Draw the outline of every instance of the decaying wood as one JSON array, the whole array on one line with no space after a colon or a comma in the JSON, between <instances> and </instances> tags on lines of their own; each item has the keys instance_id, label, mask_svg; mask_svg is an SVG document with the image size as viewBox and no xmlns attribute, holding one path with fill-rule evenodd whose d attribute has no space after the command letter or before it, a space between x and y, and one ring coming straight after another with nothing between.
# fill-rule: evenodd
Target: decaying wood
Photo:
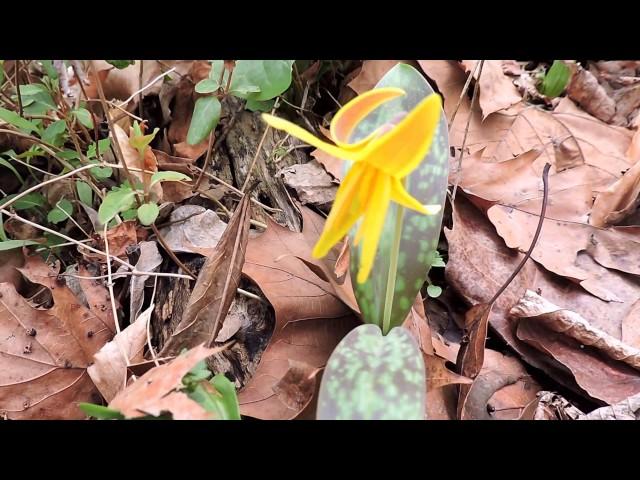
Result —
<instances>
[{"instance_id":1,"label":"decaying wood","mask_svg":"<svg viewBox=\"0 0 640 480\"><path fill-rule=\"evenodd\" d=\"M251 377L271 336L275 323L274 313L270 306L257 300L240 295L236 295L224 323L234 318L241 327L227 340L236 340L234 344L225 351L209 359L208 364L211 371L224 373L235 382L237 388L241 388ZM156 305L152 319L152 337L156 343L155 347L158 352L163 348L167 340L180 322L192 292L195 281L178 278L165 278L159 280L156 296ZM205 261L204 257L187 254L181 257L186 266L195 273L199 272ZM251 282L243 277L240 284L241 288L262 297L261 291ZM168 259L162 267L162 272L177 272L177 267Z\"/></svg>"},{"instance_id":2,"label":"decaying wood","mask_svg":"<svg viewBox=\"0 0 640 480\"><path fill-rule=\"evenodd\" d=\"M285 167L296 164L306 163L308 158L299 148L286 155L281 155L280 150L286 150L292 145L293 139L289 138L285 141L286 134L274 129L269 129L252 173L252 178L261 181L253 194L262 202L283 211L272 214L273 218L280 223L296 231L301 231L301 224L300 215L293 203L281 176L277 175L278 171ZM237 114L236 122L216 152L212 164L212 174L228 168L232 176L234 185L239 188L243 185L261 139L266 125L262 120L259 112L243 111ZM237 108L229 102L232 110Z\"/></svg>"}]
</instances>

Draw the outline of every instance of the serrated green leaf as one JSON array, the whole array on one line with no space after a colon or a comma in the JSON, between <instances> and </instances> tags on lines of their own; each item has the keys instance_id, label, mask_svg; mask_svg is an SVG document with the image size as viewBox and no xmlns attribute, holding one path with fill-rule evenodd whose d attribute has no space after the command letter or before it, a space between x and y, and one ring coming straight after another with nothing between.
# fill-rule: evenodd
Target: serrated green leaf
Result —
<instances>
[{"instance_id":1,"label":"serrated green leaf","mask_svg":"<svg viewBox=\"0 0 640 480\"><path fill-rule=\"evenodd\" d=\"M79 402L78 406L83 412L89 416L93 417L100 420L122 420L126 418L120 411L103 406L89 403Z\"/></svg>"},{"instance_id":2,"label":"serrated green leaf","mask_svg":"<svg viewBox=\"0 0 640 480\"><path fill-rule=\"evenodd\" d=\"M292 66L295 60L238 60L234 68L230 88L231 93L241 98L250 98L256 101L263 101L272 99L287 90L291 83Z\"/></svg>"},{"instance_id":3,"label":"serrated green leaf","mask_svg":"<svg viewBox=\"0 0 640 480\"><path fill-rule=\"evenodd\" d=\"M76 183L76 188L79 200L84 204L91 207L93 202L93 193L91 187L86 182L78 180Z\"/></svg>"},{"instance_id":4,"label":"serrated green leaf","mask_svg":"<svg viewBox=\"0 0 640 480\"><path fill-rule=\"evenodd\" d=\"M65 199L61 199L55 206L53 209L48 212L47 219L50 223L56 224L69 219L69 218L73 213L73 204L69 200Z\"/></svg>"},{"instance_id":5,"label":"serrated green leaf","mask_svg":"<svg viewBox=\"0 0 640 480\"><path fill-rule=\"evenodd\" d=\"M8 240L0 242L0 251L11 250L11 249L20 248L30 245L37 245L40 243L35 241L29 240Z\"/></svg>"},{"instance_id":6,"label":"serrated green leaf","mask_svg":"<svg viewBox=\"0 0 640 480\"><path fill-rule=\"evenodd\" d=\"M79 108L72 111L73 116L84 126L89 129L93 129L94 128L92 115L87 109L83 108Z\"/></svg>"},{"instance_id":7,"label":"serrated green leaf","mask_svg":"<svg viewBox=\"0 0 640 480\"><path fill-rule=\"evenodd\" d=\"M150 183L150 186L152 186L159 182L168 181L190 181L191 179L190 177L182 173L173 171L163 171L161 172L157 172L152 175Z\"/></svg>"},{"instance_id":8,"label":"serrated green leaf","mask_svg":"<svg viewBox=\"0 0 640 480\"><path fill-rule=\"evenodd\" d=\"M540 90L544 95L550 98L554 98L562 94L568 84L570 77L570 70L568 66L561 61L555 60L549 70L544 77Z\"/></svg>"},{"instance_id":9,"label":"serrated green leaf","mask_svg":"<svg viewBox=\"0 0 640 480\"><path fill-rule=\"evenodd\" d=\"M385 337L378 326L364 323L346 335L331 354L323 375L318 399L317 418L321 420L421 420L425 419L426 401L426 383L425 368L420 349L409 331L403 328L394 328Z\"/></svg>"},{"instance_id":10,"label":"serrated green leaf","mask_svg":"<svg viewBox=\"0 0 640 480\"><path fill-rule=\"evenodd\" d=\"M157 204L152 202L148 202L140 206L137 210L137 215L139 220L143 225L148 226L154 223L159 213L159 208Z\"/></svg>"},{"instance_id":11,"label":"serrated green leaf","mask_svg":"<svg viewBox=\"0 0 640 480\"><path fill-rule=\"evenodd\" d=\"M432 266L433 252L437 250L440 234L443 209L437 215L426 215L403 208L392 201L388 210L372 272L365 283L354 282L354 292L365 322L383 326L387 293L391 288L393 296L389 328L400 325L405 319ZM398 87L405 91L406 95L393 99L374 111L356 126L350 141L359 141L403 112L409 112L433 90L422 74L409 65L400 63L391 69L378 83L375 87ZM406 190L422 204L445 205L448 181L449 153L447 121L442 113L430 150L418 167L404 179ZM394 285L388 285L390 265L393 251L396 223L401 213L402 233L397 257L398 267ZM362 243L356 247L351 248L351 272L354 279L360 262ZM360 222L349 233L352 244ZM345 161L345 169L350 165Z\"/></svg>"},{"instance_id":12,"label":"serrated green leaf","mask_svg":"<svg viewBox=\"0 0 640 480\"><path fill-rule=\"evenodd\" d=\"M98 220L103 225L107 223L115 217L118 213L132 208L135 200L135 194L131 188L121 188L117 190L113 189L109 192L108 192L98 210Z\"/></svg>"},{"instance_id":13,"label":"serrated green leaf","mask_svg":"<svg viewBox=\"0 0 640 480\"><path fill-rule=\"evenodd\" d=\"M64 142L64 135L66 132L66 125L63 120L59 120L51 123L43 132L41 138L46 143L56 146L61 146Z\"/></svg>"},{"instance_id":14,"label":"serrated green leaf","mask_svg":"<svg viewBox=\"0 0 640 480\"><path fill-rule=\"evenodd\" d=\"M196 92L202 94L208 94L217 91L220 86L217 79L209 79L211 78L202 80L196 84L195 89Z\"/></svg>"},{"instance_id":15,"label":"serrated green leaf","mask_svg":"<svg viewBox=\"0 0 640 480\"><path fill-rule=\"evenodd\" d=\"M217 125L220 119L221 109L221 105L218 99L212 96L199 98L196 102L191 122L187 136L187 143L191 145L197 145L207 138L210 133Z\"/></svg>"},{"instance_id":16,"label":"serrated green leaf","mask_svg":"<svg viewBox=\"0 0 640 480\"><path fill-rule=\"evenodd\" d=\"M1 107L0 108L0 120L10 124L27 133L30 133L38 130L37 126L32 122L25 119L18 114L14 112Z\"/></svg>"}]
</instances>

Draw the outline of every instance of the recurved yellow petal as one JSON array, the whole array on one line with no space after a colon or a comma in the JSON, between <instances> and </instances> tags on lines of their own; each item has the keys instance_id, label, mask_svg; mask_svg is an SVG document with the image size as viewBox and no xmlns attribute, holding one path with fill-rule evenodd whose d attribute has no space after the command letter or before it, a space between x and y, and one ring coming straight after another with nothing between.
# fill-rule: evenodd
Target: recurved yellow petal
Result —
<instances>
[{"instance_id":1,"label":"recurved yellow petal","mask_svg":"<svg viewBox=\"0 0 640 480\"><path fill-rule=\"evenodd\" d=\"M366 202L362 201L363 197L362 192L362 179L364 174L368 171L363 163L356 163L349 171L343 180L336 194L336 198L330 213L325 223L323 231L312 252L312 256L316 258L320 258L326 255L335 244L342 240L354 224L362 215L367 206Z\"/></svg>"},{"instance_id":2,"label":"recurved yellow petal","mask_svg":"<svg viewBox=\"0 0 640 480\"><path fill-rule=\"evenodd\" d=\"M363 150L358 152L366 162L392 176L398 178L403 178L414 170L420 163L429 150L440 118L441 108L441 98L436 94L432 94L424 99L410 112L406 115L402 121L387 133L370 141Z\"/></svg>"},{"instance_id":3,"label":"recurved yellow petal","mask_svg":"<svg viewBox=\"0 0 640 480\"><path fill-rule=\"evenodd\" d=\"M330 127L330 132L332 140L341 147L347 149L356 149L367 143L376 133L375 131L365 138L353 143L349 143L349 138L359 123L372 112L381 105L392 99L406 94L403 89L388 87L384 88L374 89L356 97L346 104L337 112L332 121Z\"/></svg>"},{"instance_id":4,"label":"recurved yellow petal","mask_svg":"<svg viewBox=\"0 0 640 480\"><path fill-rule=\"evenodd\" d=\"M262 114L262 117L265 122L272 127L284 131L297 138L335 157L347 160L356 161L359 157L352 152L330 144L319 139L312 134L295 124L286 120L267 114Z\"/></svg>"},{"instance_id":5,"label":"recurved yellow petal","mask_svg":"<svg viewBox=\"0 0 640 480\"><path fill-rule=\"evenodd\" d=\"M389 176L378 173L374 182L375 186L370 197L370 203L367 208L361 228L362 232L363 243L361 255L361 259L357 279L357 283L364 283L367 279L373 266L380 238L386 217L387 210L389 205L391 190L391 184Z\"/></svg>"},{"instance_id":6,"label":"recurved yellow petal","mask_svg":"<svg viewBox=\"0 0 640 480\"><path fill-rule=\"evenodd\" d=\"M429 214L425 206L407 192L402 181L398 178L392 177L391 184L391 199L401 205L424 214Z\"/></svg>"}]
</instances>

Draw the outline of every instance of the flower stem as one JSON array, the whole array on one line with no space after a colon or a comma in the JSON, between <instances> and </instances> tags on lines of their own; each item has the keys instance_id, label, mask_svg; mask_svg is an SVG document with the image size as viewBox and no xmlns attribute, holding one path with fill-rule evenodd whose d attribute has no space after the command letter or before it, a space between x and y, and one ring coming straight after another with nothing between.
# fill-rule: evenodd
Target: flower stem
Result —
<instances>
[{"instance_id":1,"label":"flower stem","mask_svg":"<svg viewBox=\"0 0 640 480\"><path fill-rule=\"evenodd\" d=\"M402 235L402 228L405 208L396 203L396 220L388 274L386 289L382 327L383 335L389 333L391 326L390 324L397 273L401 239Z\"/></svg>"}]
</instances>

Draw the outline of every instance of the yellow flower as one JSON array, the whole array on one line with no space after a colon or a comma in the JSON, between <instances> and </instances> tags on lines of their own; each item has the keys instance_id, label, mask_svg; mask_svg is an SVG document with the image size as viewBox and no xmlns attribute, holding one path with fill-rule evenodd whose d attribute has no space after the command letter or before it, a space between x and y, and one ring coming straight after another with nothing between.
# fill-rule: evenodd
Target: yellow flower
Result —
<instances>
[{"instance_id":1,"label":"yellow flower","mask_svg":"<svg viewBox=\"0 0 640 480\"><path fill-rule=\"evenodd\" d=\"M434 214L440 211L441 205L423 205L406 191L402 180L418 166L430 149L434 133L440 117L441 101L439 95L433 94L424 99L395 126L382 126L365 138L354 143L347 142L356 127L368 114L384 103L406 93L397 88L379 88L367 92L355 98L340 109L334 117L330 126L330 134L335 146L323 141L293 123L264 113L263 118L271 127L283 130L305 142L335 157L355 162L342 181L321 235L312 253L317 258L325 256L334 245L340 241L360 218L364 217L355 238L354 245L363 242L361 258L357 279L359 283L365 282L371 272L390 201L425 214Z\"/></svg>"}]
</instances>

